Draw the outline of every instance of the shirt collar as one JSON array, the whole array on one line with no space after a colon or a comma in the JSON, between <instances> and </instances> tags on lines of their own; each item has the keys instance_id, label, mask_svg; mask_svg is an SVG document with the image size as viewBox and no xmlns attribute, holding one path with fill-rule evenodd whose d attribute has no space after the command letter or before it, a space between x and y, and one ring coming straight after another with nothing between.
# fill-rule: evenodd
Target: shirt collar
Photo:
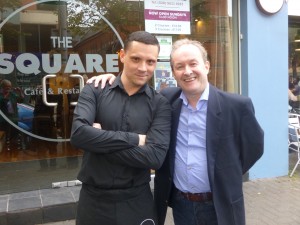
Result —
<instances>
[{"instance_id":1,"label":"shirt collar","mask_svg":"<svg viewBox=\"0 0 300 225\"><path fill-rule=\"evenodd\" d=\"M126 92L123 85L121 81L121 74L119 74L116 78L116 79L110 87L109 89L113 89L117 87L118 87L124 91L125 92ZM142 93L145 92L149 97L153 97L152 96L151 92L152 93L148 84L144 84L146 85L142 86L136 94L138 93Z\"/></svg>"},{"instance_id":2,"label":"shirt collar","mask_svg":"<svg viewBox=\"0 0 300 225\"><path fill-rule=\"evenodd\" d=\"M209 93L209 83L208 83L205 89L200 97L199 101L198 99L197 108L198 108L200 101L208 101ZM188 101L183 91L182 90L180 97L183 100L183 104L187 106L188 106Z\"/></svg>"}]
</instances>

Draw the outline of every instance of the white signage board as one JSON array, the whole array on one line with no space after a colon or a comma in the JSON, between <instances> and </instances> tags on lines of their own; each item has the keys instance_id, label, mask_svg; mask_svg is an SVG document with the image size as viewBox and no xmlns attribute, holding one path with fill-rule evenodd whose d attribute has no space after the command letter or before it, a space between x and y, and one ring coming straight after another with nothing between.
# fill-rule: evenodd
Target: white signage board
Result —
<instances>
[{"instance_id":1,"label":"white signage board","mask_svg":"<svg viewBox=\"0 0 300 225\"><path fill-rule=\"evenodd\" d=\"M190 23L190 4L189 0L149 0L144 2L145 30L151 33L162 34L191 34Z\"/></svg>"}]
</instances>

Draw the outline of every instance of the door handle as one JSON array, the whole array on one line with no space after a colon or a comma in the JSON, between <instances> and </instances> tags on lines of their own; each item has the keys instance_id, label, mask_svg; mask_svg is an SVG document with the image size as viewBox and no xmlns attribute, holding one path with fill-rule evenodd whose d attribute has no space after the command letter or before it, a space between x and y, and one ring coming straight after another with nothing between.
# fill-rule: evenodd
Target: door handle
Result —
<instances>
[{"instance_id":1,"label":"door handle","mask_svg":"<svg viewBox=\"0 0 300 225\"><path fill-rule=\"evenodd\" d=\"M59 105L56 103L51 103L47 101L47 89L46 82L48 78L53 78L57 76L54 74L50 74L45 76L42 78L42 97L44 104L48 106L53 107Z\"/></svg>"},{"instance_id":2,"label":"door handle","mask_svg":"<svg viewBox=\"0 0 300 225\"><path fill-rule=\"evenodd\" d=\"M78 78L79 80L79 90L81 93L82 88L83 90L84 84L84 80L82 76L78 74L73 74L69 76L73 78ZM70 104L74 106L77 105L77 102L70 102Z\"/></svg>"}]
</instances>

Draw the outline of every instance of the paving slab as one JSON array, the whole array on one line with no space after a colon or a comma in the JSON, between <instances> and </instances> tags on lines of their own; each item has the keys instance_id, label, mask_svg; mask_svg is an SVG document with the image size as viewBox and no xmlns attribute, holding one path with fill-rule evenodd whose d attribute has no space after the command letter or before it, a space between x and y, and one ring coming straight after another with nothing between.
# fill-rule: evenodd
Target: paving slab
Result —
<instances>
[{"instance_id":1,"label":"paving slab","mask_svg":"<svg viewBox=\"0 0 300 225\"><path fill-rule=\"evenodd\" d=\"M257 179L244 182L243 187L245 200L246 220L246 225L300 225L300 165L292 177L286 176L271 178ZM290 160L290 171L292 170L298 158L296 152L291 152L289 156ZM44 223L47 225L75 225L75 220L68 220L54 223ZM170 210L169 208L165 225L174 225L171 208Z\"/></svg>"}]
</instances>

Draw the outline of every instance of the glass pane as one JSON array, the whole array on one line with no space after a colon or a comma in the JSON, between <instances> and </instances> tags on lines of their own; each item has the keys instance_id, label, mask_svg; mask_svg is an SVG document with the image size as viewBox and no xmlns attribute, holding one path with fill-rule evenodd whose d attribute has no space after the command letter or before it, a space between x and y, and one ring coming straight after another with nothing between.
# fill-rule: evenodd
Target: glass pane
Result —
<instances>
[{"instance_id":1,"label":"glass pane","mask_svg":"<svg viewBox=\"0 0 300 225\"><path fill-rule=\"evenodd\" d=\"M92 76L105 73L113 73L117 76L122 69L122 65L119 61L118 54L123 45L123 41L133 31L146 29L146 20L154 17L144 16L152 10L146 9L145 1L126 1L122 0L106 1L93 0L85 1L53 1L12 0L0 5L1 22L0 27L0 79L10 87L1 87L0 154L1 180L0 193L12 192L51 187L52 182L75 180L80 166L82 153L81 149L75 149L70 145L69 140L73 113L79 93L84 84L84 80ZM232 92L238 92L237 65L237 44L233 42L234 34L233 22L237 20L237 15L232 16L233 11L231 1L224 0L212 1L199 0L181 1L166 1L169 4L187 8L182 13L176 12L167 20L162 18L158 21L156 34L161 44L161 52L157 69L151 84L158 90L168 86L176 86L169 64L169 53L171 44L176 40L185 37L198 40L203 43L208 51L211 67L209 78L210 82L221 89ZM165 6L161 4L156 8L159 12L168 13ZM183 22L176 21L174 17L183 18ZM162 32L168 26L171 32ZM185 29L189 32L180 32ZM164 1L151 1L156 3Z\"/></svg>"},{"instance_id":2,"label":"glass pane","mask_svg":"<svg viewBox=\"0 0 300 225\"><path fill-rule=\"evenodd\" d=\"M300 103L299 99L300 93L300 75L299 77L300 71L300 21L293 17L289 17L289 68L288 72L289 78L289 90L296 96L295 99L292 99L289 94L290 99L289 100L289 104L293 110L298 113L300 112L299 107L300 109Z\"/></svg>"},{"instance_id":3,"label":"glass pane","mask_svg":"<svg viewBox=\"0 0 300 225\"><path fill-rule=\"evenodd\" d=\"M0 42L1 49L0 64L1 93L0 98L0 156L1 178L0 193L5 193L30 190L51 187L53 182L69 180L75 180L81 160L82 151L71 146L69 142L73 111L83 82L83 77L75 75L79 71L72 71L65 73L67 59L72 51L67 33L67 2L62 3L51 1L44 3L32 2L25 5L16 0L6 4L10 6L15 5L15 10L6 7L1 9L2 15Z\"/></svg>"}]
</instances>

